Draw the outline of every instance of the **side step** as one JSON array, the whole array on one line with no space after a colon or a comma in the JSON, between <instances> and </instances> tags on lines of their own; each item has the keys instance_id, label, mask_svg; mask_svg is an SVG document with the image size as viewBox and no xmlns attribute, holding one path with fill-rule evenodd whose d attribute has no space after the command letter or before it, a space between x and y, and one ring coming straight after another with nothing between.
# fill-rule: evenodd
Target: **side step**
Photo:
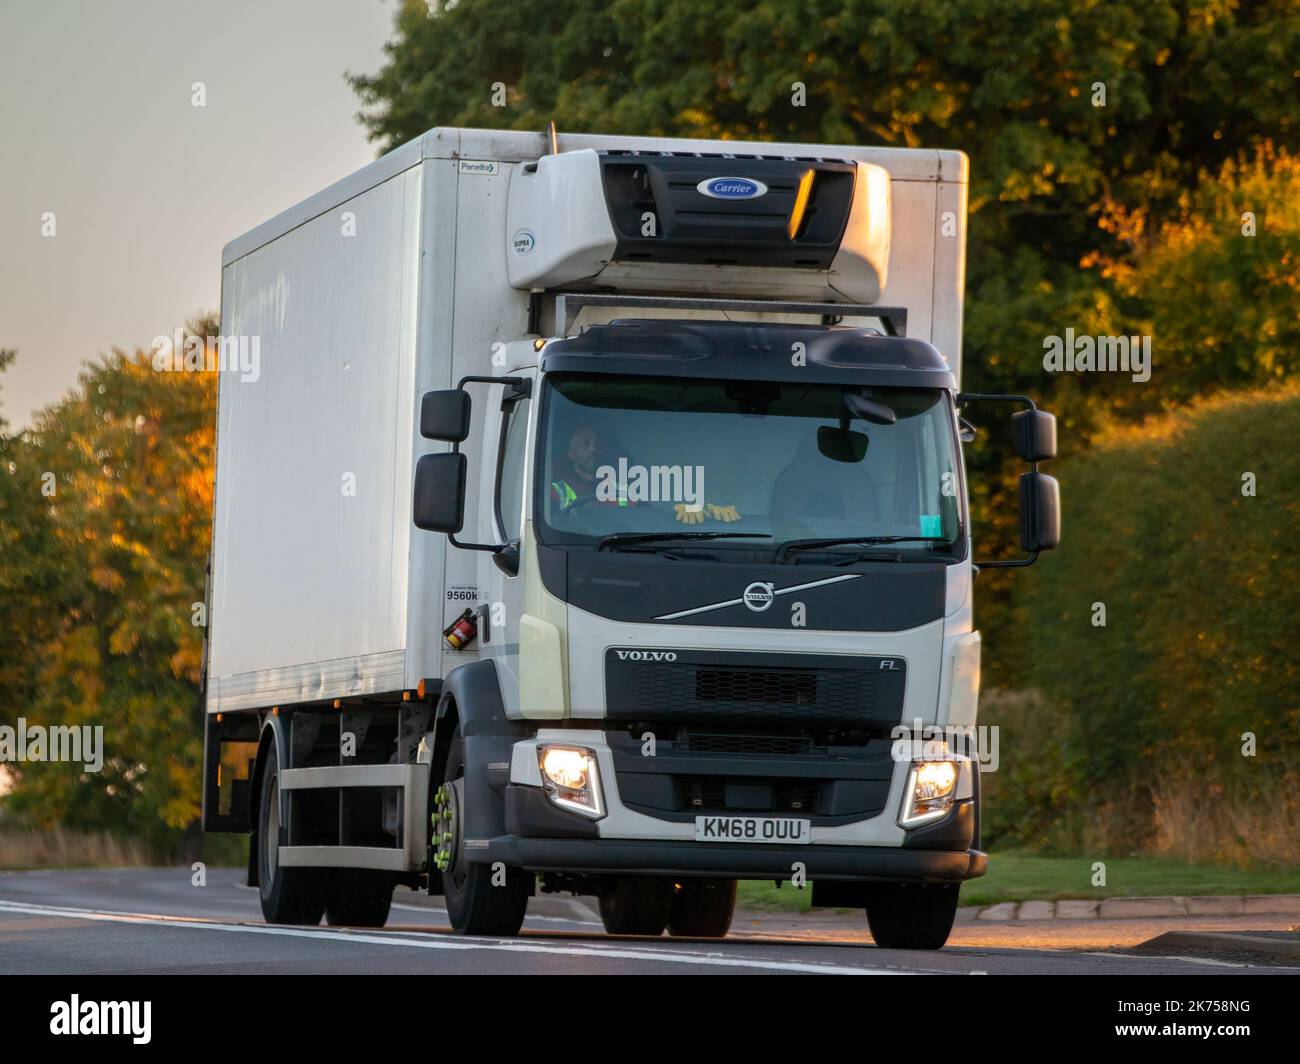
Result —
<instances>
[{"instance_id":1,"label":"side step","mask_svg":"<svg viewBox=\"0 0 1300 1064\"><path fill-rule=\"evenodd\" d=\"M281 770L279 780L283 792L298 792L311 790L367 788L392 788L401 790L401 844L390 847L335 845L281 845L278 851L278 862L285 867L313 867L356 868L397 871L415 871L423 867L427 858L427 833L425 829L427 810L428 765L410 764L325 766ZM291 821L290 838L294 835Z\"/></svg>"}]
</instances>

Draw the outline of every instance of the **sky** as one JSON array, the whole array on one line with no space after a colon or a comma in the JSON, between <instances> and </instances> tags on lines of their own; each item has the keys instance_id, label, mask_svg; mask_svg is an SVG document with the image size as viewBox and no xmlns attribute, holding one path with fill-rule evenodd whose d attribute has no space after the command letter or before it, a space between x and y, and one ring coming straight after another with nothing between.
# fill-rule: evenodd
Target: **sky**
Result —
<instances>
[{"instance_id":1,"label":"sky","mask_svg":"<svg viewBox=\"0 0 1300 1064\"><path fill-rule=\"evenodd\" d=\"M57 400L74 386L83 363L115 348L144 348L200 312L218 309L221 249L229 240L357 169L377 155L355 116L360 106L343 73L374 73L381 65L398 0L0 0L0 348L17 348L17 362L0 377L0 414L14 429L29 425L31 412ZM195 82L203 82L205 107L193 104Z\"/></svg>"}]
</instances>

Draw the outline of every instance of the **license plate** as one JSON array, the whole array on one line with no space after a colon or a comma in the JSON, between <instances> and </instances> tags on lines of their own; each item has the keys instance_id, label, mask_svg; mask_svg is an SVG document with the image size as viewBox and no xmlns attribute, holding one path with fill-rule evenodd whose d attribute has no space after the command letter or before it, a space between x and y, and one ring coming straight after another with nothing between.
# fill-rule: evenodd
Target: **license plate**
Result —
<instances>
[{"instance_id":1,"label":"license plate","mask_svg":"<svg viewBox=\"0 0 1300 1064\"><path fill-rule=\"evenodd\" d=\"M810 840L810 821L806 819L767 817L733 816L697 816L695 820L695 841L722 842L808 844Z\"/></svg>"}]
</instances>

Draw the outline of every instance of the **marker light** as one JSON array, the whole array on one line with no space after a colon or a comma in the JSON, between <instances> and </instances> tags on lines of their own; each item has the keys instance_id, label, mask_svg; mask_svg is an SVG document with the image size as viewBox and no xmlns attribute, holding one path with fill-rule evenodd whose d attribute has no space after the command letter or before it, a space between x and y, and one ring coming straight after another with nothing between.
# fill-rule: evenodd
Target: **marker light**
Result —
<instances>
[{"instance_id":1,"label":"marker light","mask_svg":"<svg viewBox=\"0 0 1300 1064\"><path fill-rule=\"evenodd\" d=\"M904 828L914 827L940 819L948 814L952 806L959 774L958 762L950 760L914 762L909 772L905 793L907 797L899 823Z\"/></svg>"},{"instance_id":2,"label":"marker light","mask_svg":"<svg viewBox=\"0 0 1300 1064\"><path fill-rule=\"evenodd\" d=\"M587 749L556 746L543 746L538 749L539 763L544 789L549 800L557 806L597 820L604 815L597 764L593 753Z\"/></svg>"}]
</instances>

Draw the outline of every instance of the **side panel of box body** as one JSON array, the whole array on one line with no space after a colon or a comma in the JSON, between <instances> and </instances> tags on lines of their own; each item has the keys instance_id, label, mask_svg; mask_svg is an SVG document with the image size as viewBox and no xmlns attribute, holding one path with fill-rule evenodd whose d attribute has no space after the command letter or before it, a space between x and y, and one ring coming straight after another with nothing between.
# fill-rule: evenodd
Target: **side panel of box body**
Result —
<instances>
[{"instance_id":1,"label":"side panel of box body","mask_svg":"<svg viewBox=\"0 0 1300 1064\"><path fill-rule=\"evenodd\" d=\"M226 263L223 272L222 336L257 338L258 372L255 380L223 371L219 388L217 481L215 500L208 709L228 711L401 689L406 673L410 514L421 258L422 166L418 163L328 208Z\"/></svg>"}]
</instances>

